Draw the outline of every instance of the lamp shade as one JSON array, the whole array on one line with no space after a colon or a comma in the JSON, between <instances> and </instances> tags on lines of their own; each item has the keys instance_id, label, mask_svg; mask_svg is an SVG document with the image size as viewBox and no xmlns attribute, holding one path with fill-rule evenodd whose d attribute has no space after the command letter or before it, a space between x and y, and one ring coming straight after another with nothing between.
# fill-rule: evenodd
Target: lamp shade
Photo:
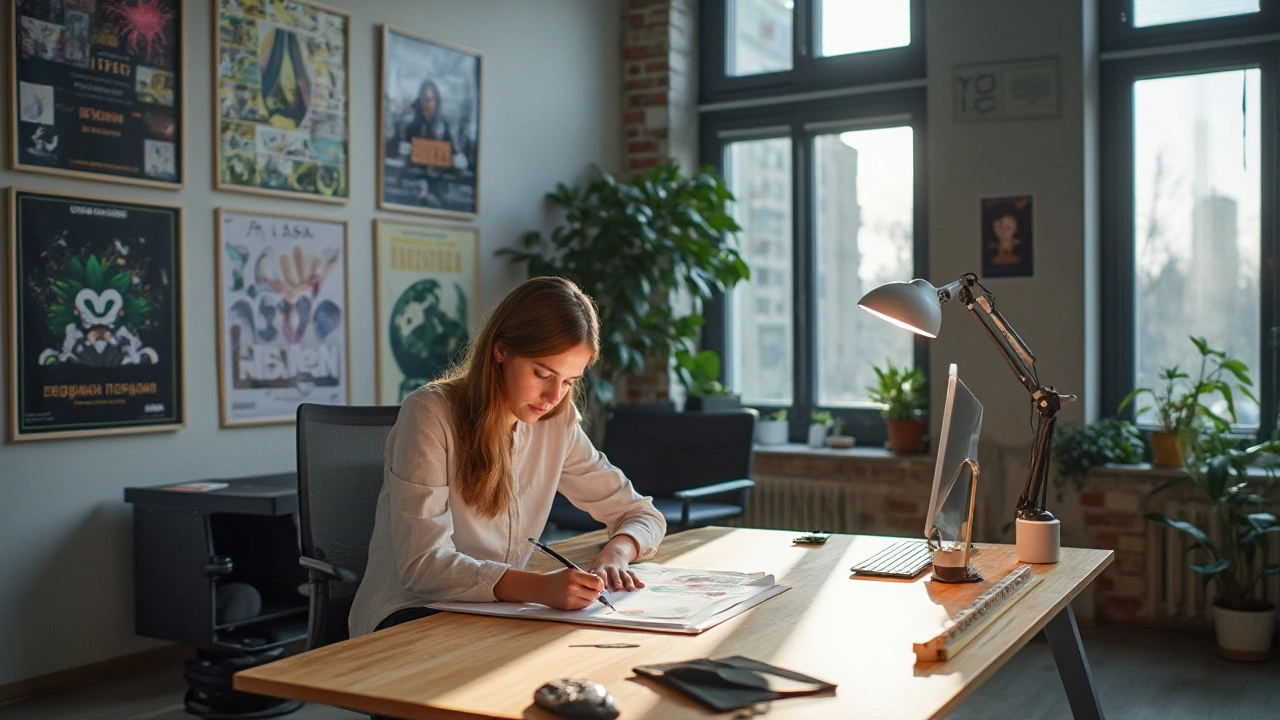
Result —
<instances>
[{"instance_id":1,"label":"lamp shade","mask_svg":"<svg viewBox=\"0 0 1280 720\"><path fill-rule=\"evenodd\" d=\"M874 289L865 294L857 304L865 310L894 324L930 338L936 338L941 326L941 307L936 288L925 280L917 278L909 282L890 282Z\"/></svg>"}]
</instances>

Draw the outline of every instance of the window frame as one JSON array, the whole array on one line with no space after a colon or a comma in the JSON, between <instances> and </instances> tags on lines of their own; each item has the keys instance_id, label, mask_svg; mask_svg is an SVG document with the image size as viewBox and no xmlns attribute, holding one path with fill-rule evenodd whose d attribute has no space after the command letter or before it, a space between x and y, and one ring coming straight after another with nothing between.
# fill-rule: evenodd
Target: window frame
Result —
<instances>
[{"instance_id":1,"label":"window frame","mask_svg":"<svg viewBox=\"0 0 1280 720\"><path fill-rule=\"evenodd\" d=\"M1136 28L1132 26L1134 0L1100 0L1100 29L1103 52L1130 50L1195 42L1209 42L1233 39L1245 36L1280 32L1280 0L1259 0L1260 10L1257 14L1231 16Z\"/></svg>"}]
</instances>

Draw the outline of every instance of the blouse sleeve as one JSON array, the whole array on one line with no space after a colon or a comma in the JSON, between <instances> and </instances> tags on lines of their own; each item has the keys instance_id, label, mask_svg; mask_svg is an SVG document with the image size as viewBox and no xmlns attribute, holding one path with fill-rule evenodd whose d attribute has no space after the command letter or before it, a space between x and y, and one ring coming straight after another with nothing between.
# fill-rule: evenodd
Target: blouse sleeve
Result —
<instances>
[{"instance_id":1,"label":"blouse sleeve","mask_svg":"<svg viewBox=\"0 0 1280 720\"><path fill-rule=\"evenodd\" d=\"M439 601L491 602L497 600L492 589L510 565L488 560L479 560L456 550L453 544L453 517L449 507L448 467L449 452L446 411L437 404L411 398L402 405L399 417L391 432L387 456L387 480L390 490L391 510L390 514L392 558L404 589L424 599Z\"/></svg>"},{"instance_id":2,"label":"blouse sleeve","mask_svg":"<svg viewBox=\"0 0 1280 720\"><path fill-rule=\"evenodd\" d=\"M605 456L596 449L579 424L581 417L574 408L569 430L569 442L558 488L573 505L587 512L598 521L604 523L609 537L624 534L634 539L640 551L637 561L654 557L666 530L666 520L654 506L651 497L640 495L621 471L609 463Z\"/></svg>"}]
</instances>

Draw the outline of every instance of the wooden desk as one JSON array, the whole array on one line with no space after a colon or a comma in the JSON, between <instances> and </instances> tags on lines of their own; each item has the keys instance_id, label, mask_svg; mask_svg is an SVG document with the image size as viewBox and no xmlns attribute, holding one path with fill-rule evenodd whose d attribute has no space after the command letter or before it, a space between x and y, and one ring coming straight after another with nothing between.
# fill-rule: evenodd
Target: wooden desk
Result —
<instances>
[{"instance_id":1,"label":"wooden desk","mask_svg":"<svg viewBox=\"0 0 1280 720\"><path fill-rule=\"evenodd\" d=\"M1060 564L1033 566L1043 580L950 662L916 664L911 643L927 636L1015 566L1013 546L985 544L973 561L989 582L949 586L925 581L927 572L912 582L851 577L849 566L895 540L886 537L835 535L823 546L794 546L794 532L712 527L683 532L664 540L657 561L683 567L771 572L793 588L698 636L667 635L555 623L443 613L238 673L235 689L408 718L552 718L532 703L533 692L544 682L569 676L601 681L617 700L623 718L702 718L713 714L667 688L633 676L634 665L740 654L838 683L835 695L778 701L768 710L771 718L933 718L953 710L1043 628L1047 632L1076 717L1101 717L1068 603L1113 560L1111 550L1063 549ZM588 563L604 539L599 531L556 544L571 559ZM570 643L639 642L635 649L569 648ZM531 569L550 570L554 565L535 556Z\"/></svg>"}]
</instances>

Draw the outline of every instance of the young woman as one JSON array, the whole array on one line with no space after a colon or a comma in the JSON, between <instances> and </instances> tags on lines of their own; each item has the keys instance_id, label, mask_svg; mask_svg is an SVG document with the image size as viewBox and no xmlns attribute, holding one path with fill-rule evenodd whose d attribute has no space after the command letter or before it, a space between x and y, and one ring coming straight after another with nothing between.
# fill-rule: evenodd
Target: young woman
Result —
<instances>
[{"instance_id":1,"label":"young woman","mask_svg":"<svg viewBox=\"0 0 1280 720\"><path fill-rule=\"evenodd\" d=\"M407 396L387 441L385 469L366 570L348 617L352 637L432 613L423 607L432 601L535 602L562 609L581 609L596 601L602 590L628 591L644 586L627 566L633 561L653 556L666 528L662 515L595 449L579 425L581 419L573 403L575 383L599 355L599 320L592 301L567 279L543 277L529 280L512 291L498 306L471 345L466 359L449 375ZM585 573L566 568L545 574L522 570L535 548L525 539L542 533L556 490L606 525L610 538Z\"/></svg>"}]
</instances>

